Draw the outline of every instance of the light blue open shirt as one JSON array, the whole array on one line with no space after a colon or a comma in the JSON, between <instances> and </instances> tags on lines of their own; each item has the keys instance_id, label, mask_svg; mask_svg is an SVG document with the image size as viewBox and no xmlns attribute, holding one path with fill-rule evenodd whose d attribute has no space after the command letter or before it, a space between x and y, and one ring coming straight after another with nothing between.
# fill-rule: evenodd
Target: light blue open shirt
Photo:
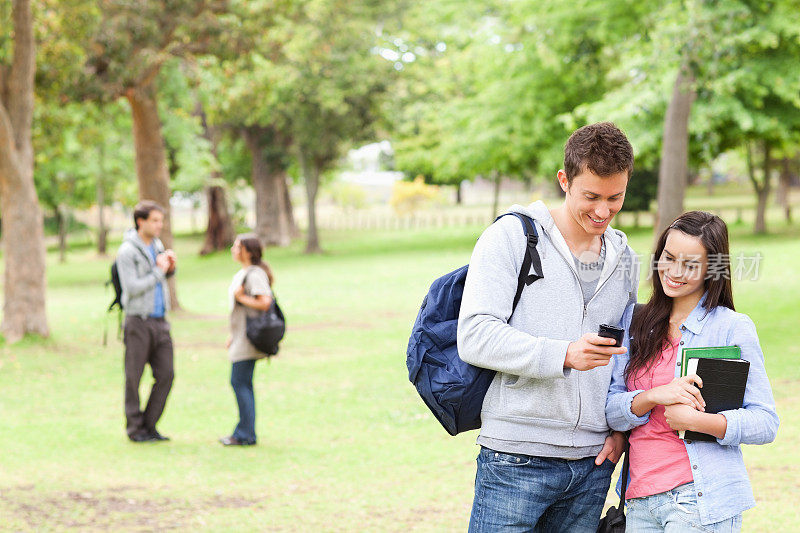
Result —
<instances>
[{"instance_id":1,"label":"light blue open shirt","mask_svg":"<svg viewBox=\"0 0 800 533\"><path fill-rule=\"evenodd\" d=\"M707 293L681 326L680 348L740 345L742 358L751 362L742 409L721 412L727 420L727 429L724 438L714 442L684 441L692 469L700 517L704 525L725 520L755 506L755 502L739 444L767 444L775 439L779 422L771 389L764 367L764 360L754 323L747 315L735 312L726 307L719 306L707 314L703 306ZM631 411L631 402L642 390L628 391L623 374L629 359L628 353L614 357L612 379L606 403L606 415L609 426L616 431L626 431L649 422L649 412L640 418ZM629 305L621 320L621 326L628 332L634 305ZM630 334L624 336L623 345L630 349ZM676 365L675 376L680 377L680 367ZM636 472L630 472L630 477L635 477Z\"/></svg>"}]
</instances>

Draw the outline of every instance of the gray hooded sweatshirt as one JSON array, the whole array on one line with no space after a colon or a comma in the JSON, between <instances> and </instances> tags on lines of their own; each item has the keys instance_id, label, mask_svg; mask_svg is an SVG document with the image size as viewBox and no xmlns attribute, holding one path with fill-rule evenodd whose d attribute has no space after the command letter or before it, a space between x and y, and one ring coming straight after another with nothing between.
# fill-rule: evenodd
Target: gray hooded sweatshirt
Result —
<instances>
[{"instance_id":1,"label":"gray hooded sweatshirt","mask_svg":"<svg viewBox=\"0 0 800 533\"><path fill-rule=\"evenodd\" d=\"M166 276L161 269L157 268L145 244L135 229L131 228L125 232L124 238L117 255L117 265L122 291L121 302L126 314L138 316L145 318L153 313L155 302L155 285L161 282L164 299L165 312L169 310L169 290L166 281ZM158 238L153 238L156 254L164 252L164 246Z\"/></svg>"},{"instance_id":2,"label":"gray hooded sweatshirt","mask_svg":"<svg viewBox=\"0 0 800 533\"><path fill-rule=\"evenodd\" d=\"M587 457L599 452L609 431L605 416L605 402L611 376L611 364L582 372L564 368L567 346L587 332L597 332L600 324L617 325L627 305L636 301L638 285L638 261L623 232L608 227L604 234L605 261L593 296L585 303L574 258L544 202L536 202L526 207L514 205L511 210L534 218L539 235L538 251L542 262L543 278L526 287L512 316L512 306L527 241L517 217L505 216L485 230L475 246L468 269L458 323L458 348L460 357L469 364L498 371L484 400L481 416L482 422L478 443L501 452L569 458Z\"/></svg>"}]
</instances>

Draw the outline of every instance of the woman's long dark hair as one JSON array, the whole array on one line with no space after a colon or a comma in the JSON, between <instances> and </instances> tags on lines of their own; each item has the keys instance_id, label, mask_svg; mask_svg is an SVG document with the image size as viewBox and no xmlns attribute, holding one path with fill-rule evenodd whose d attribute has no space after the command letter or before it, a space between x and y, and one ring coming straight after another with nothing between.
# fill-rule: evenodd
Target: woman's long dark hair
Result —
<instances>
[{"instance_id":1,"label":"woman's long dark hair","mask_svg":"<svg viewBox=\"0 0 800 533\"><path fill-rule=\"evenodd\" d=\"M274 277L271 269L267 262L262 260L262 245L260 239L254 234L244 234L237 237L242 247L249 252L251 264L261 267L267 274L270 286L272 286L274 282Z\"/></svg>"},{"instance_id":2,"label":"woman's long dark hair","mask_svg":"<svg viewBox=\"0 0 800 533\"><path fill-rule=\"evenodd\" d=\"M689 211L680 216L660 235L650 266L653 292L651 298L637 314L630 327L631 338L630 351L630 359L625 372L626 380L636 376L644 369L649 369L659 356L668 340L670 314L672 309L672 298L665 294L658 273L657 266L664 249L668 235L672 231L680 231L691 236L698 237L705 249L709 266L704 281L704 289L707 295L703 305L707 313L720 305L735 310L732 296L728 230L725 222L714 214L702 211Z\"/></svg>"}]
</instances>

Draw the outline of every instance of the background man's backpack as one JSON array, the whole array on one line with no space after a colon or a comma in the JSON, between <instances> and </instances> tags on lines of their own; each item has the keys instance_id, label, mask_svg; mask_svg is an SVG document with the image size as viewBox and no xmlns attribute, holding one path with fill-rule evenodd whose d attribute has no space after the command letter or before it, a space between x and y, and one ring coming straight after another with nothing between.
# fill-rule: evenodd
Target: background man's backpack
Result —
<instances>
[{"instance_id":1,"label":"background man's backpack","mask_svg":"<svg viewBox=\"0 0 800 533\"><path fill-rule=\"evenodd\" d=\"M113 288L114 292L114 299L108 307L107 312L109 313L116 307L118 310L118 338L121 338L122 332L122 322L123 306L121 301L122 291L121 283L118 271L117 262L116 259L112 264L110 270L110 278L105 283L106 289L110 284ZM102 345L107 346L108 328L107 319L104 325Z\"/></svg>"},{"instance_id":2,"label":"background man's backpack","mask_svg":"<svg viewBox=\"0 0 800 533\"><path fill-rule=\"evenodd\" d=\"M460 359L457 349L457 323L468 267L466 265L434 281L423 301L412 331L407 350L407 365L410 379L425 403L446 430L452 435L481 427L480 414L484 398L496 371L472 366ZM527 240L525 255L518 278L518 283L512 310L516 308L524 287L543 277L541 262L537 249L538 234L531 218L518 213L507 213L497 218L508 215L516 216L522 224ZM528 275L533 264L535 274Z\"/></svg>"},{"instance_id":3,"label":"background man's backpack","mask_svg":"<svg viewBox=\"0 0 800 533\"><path fill-rule=\"evenodd\" d=\"M112 285L114 290L114 299L109 306L107 311L111 311L116 307L118 307L120 311L124 309L121 301L122 291L121 283L118 271L117 263L116 259L112 264L110 270L110 279L106 281L106 286Z\"/></svg>"}]
</instances>

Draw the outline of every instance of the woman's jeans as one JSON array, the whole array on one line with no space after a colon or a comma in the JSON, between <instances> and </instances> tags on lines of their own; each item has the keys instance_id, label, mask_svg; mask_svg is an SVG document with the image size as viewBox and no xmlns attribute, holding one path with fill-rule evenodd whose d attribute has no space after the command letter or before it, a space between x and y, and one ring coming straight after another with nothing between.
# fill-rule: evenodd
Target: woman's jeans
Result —
<instances>
[{"instance_id":1,"label":"woman's jeans","mask_svg":"<svg viewBox=\"0 0 800 533\"><path fill-rule=\"evenodd\" d=\"M482 447L478 457L474 500L469 528L470 533L548 532L596 533L615 464L607 460L600 467L594 464L595 457L573 460L506 454Z\"/></svg>"},{"instance_id":2,"label":"woman's jeans","mask_svg":"<svg viewBox=\"0 0 800 533\"><path fill-rule=\"evenodd\" d=\"M253 374L256 360L245 360L232 363L231 380L231 384L236 396L239 412L240 420L233 433L232 436L243 443L252 444L256 443L255 424L255 404L253 388Z\"/></svg>"},{"instance_id":3,"label":"woman's jeans","mask_svg":"<svg viewBox=\"0 0 800 533\"><path fill-rule=\"evenodd\" d=\"M626 527L628 531L647 533L665 532L710 533L737 533L741 531L742 515L740 514L723 521L705 525L701 524L693 482L678 486L672 490L646 497L627 499Z\"/></svg>"}]
</instances>

